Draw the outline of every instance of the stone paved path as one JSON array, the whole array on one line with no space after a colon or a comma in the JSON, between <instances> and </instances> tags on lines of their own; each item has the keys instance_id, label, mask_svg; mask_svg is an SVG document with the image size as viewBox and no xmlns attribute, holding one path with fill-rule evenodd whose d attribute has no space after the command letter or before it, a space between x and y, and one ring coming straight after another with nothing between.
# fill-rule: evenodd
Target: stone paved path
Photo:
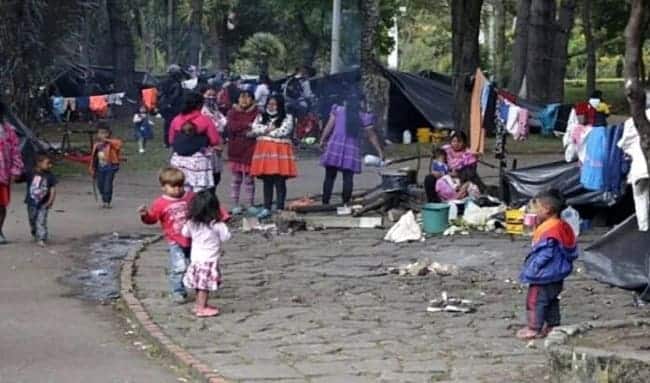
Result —
<instances>
[{"instance_id":1,"label":"stone paved path","mask_svg":"<svg viewBox=\"0 0 650 383\"><path fill-rule=\"evenodd\" d=\"M515 281L528 243L524 241L510 241L507 237L481 234L463 237L430 239L426 242L398 245L382 242L383 230L333 230L267 238L259 234L235 233L224 258L225 285L216 295L223 314L217 318L195 319L190 313L191 305L172 306L166 298L165 268L166 252L164 243L155 244L140 256L136 278L137 293L155 321L177 342L232 381L329 382L538 382L547 379L541 342L531 349L514 338L514 333L524 322L524 291ZM598 318L603 320L641 315L632 304L631 294L596 283L581 273L575 273L566 283L561 302L565 324ZM413 261L425 257L444 263L454 263L462 269L459 276L437 276L405 277L386 274L387 267ZM474 314L425 313L428 301L439 296L442 291L483 303Z\"/></svg>"}]
</instances>

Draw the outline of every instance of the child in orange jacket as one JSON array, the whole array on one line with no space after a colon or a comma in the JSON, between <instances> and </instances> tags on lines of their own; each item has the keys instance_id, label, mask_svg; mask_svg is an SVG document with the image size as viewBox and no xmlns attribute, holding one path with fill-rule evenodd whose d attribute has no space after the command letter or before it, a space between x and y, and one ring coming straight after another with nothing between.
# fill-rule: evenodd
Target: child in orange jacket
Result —
<instances>
[{"instance_id":1,"label":"child in orange jacket","mask_svg":"<svg viewBox=\"0 0 650 383\"><path fill-rule=\"evenodd\" d=\"M119 169L121 157L121 149L123 144L121 140L112 138L112 131L106 122L100 122L97 127L96 140L92 150L90 167L89 170L94 179L97 184L97 188L102 198L102 207L107 209L111 207L113 192L113 185L115 175Z\"/></svg>"}]
</instances>

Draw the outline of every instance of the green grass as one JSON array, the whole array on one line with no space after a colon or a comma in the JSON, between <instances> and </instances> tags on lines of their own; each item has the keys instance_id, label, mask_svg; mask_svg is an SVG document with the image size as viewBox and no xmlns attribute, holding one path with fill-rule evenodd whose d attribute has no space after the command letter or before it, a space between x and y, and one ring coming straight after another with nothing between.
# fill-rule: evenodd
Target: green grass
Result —
<instances>
[{"instance_id":1,"label":"green grass","mask_svg":"<svg viewBox=\"0 0 650 383\"><path fill-rule=\"evenodd\" d=\"M610 105L612 114L627 114L629 107L626 98L624 94L623 79L599 79L596 84L596 88L602 91L604 100ZM586 90L586 83L581 80L570 80L565 82L565 103L574 103L580 101L584 101L587 99Z\"/></svg>"}]
</instances>

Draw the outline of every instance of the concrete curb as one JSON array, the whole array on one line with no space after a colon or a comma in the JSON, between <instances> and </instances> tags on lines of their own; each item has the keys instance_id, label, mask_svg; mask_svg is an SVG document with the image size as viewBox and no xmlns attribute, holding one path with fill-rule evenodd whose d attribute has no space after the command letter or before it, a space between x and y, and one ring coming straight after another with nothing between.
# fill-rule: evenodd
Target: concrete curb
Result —
<instances>
[{"instance_id":1,"label":"concrete curb","mask_svg":"<svg viewBox=\"0 0 650 383\"><path fill-rule=\"evenodd\" d=\"M142 330L142 334L150 341L158 346L165 355L170 357L178 363L188 369L193 376L207 383L229 383L212 368L197 359L187 351L172 341L151 318L149 314L135 295L135 291L134 276L137 271L137 267L136 263L140 253L144 251L149 245L158 241L163 237L157 236L149 240L145 240L141 245L129 252L123 263L120 276L120 285L121 297L128 315L139 325Z\"/></svg>"},{"instance_id":2,"label":"concrete curb","mask_svg":"<svg viewBox=\"0 0 650 383\"><path fill-rule=\"evenodd\" d=\"M650 320L639 318L640 319L601 321L592 321L570 326L557 327L549 334L545 341L545 347L551 368L552 381L557 382L569 381L578 383L605 382L647 382L650 377L648 370L650 359L647 355L643 357L634 352L609 350L600 348L581 346L573 346L569 342L572 337L599 329L609 329L630 328L644 326L650 326Z\"/></svg>"}]
</instances>

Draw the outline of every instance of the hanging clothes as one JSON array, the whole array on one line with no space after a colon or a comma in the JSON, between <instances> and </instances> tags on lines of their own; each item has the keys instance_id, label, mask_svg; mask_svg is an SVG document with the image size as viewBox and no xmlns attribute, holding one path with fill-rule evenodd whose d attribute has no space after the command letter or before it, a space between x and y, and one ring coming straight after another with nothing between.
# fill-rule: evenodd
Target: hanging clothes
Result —
<instances>
[{"instance_id":1,"label":"hanging clothes","mask_svg":"<svg viewBox=\"0 0 650 383\"><path fill-rule=\"evenodd\" d=\"M116 105L120 106L123 105L123 99L125 96L125 92L121 92L119 93L115 93L107 95L107 101L109 105Z\"/></svg>"},{"instance_id":2,"label":"hanging clothes","mask_svg":"<svg viewBox=\"0 0 650 383\"><path fill-rule=\"evenodd\" d=\"M586 140L586 156L581 168L580 181L585 189L596 191L601 191L605 189L605 168L609 153L607 145L608 143L607 128L603 126L594 126Z\"/></svg>"},{"instance_id":3,"label":"hanging clothes","mask_svg":"<svg viewBox=\"0 0 650 383\"><path fill-rule=\"evenodd\" d=\"M511 103L516 104L517 99L515 95L504 89L499 89L497 92L500 97L507 100Z\"/></svg>"},{"instance_id":4,"label":"hanging clothes","mask_svg":"<svg viewBox=\"0 0 650 383\"><path fill-rule=\"evenodd\" d=\"M505 126L508 133L514 137L516 135L518 128L518 119L519 107L513 104L509 104L508 112Z\"/></svg>"},{"instance_id":5,"label":"hanging clothes","mask_svg":"<svg viewBox=\"0 0 650 383\"><path fill-rule=\"evenodd\" d=\"M528 123L529 113L528 109L520 107L518 113L518 122L517 126L518 126L517 132L514 136L515 139L520 141L528 138L529 131L529 127Z\"/></svg>"},{"instance_id":6,"label":"hanging clothes","mask_svg":"<svg viewBox=\"0 0 650 383\"><path fill-rule=\"evenodd\" d=\"M641 139L637 129L631 117L624 124L623 133L616 145L622 149L627 156L631 158L630 169L627 175L627 183L632 185L637 223L638 227L640 231L648 231L649 227L650 197L650 176L647 161L641 143ZM650 108L646 111L646 115L650 120Z\"/></svg>"},{"instance_id":7,"label":"hanging clothes","mask_svg":"<svg viewBox=\"0 0 650 383\"><path fill-rule=\"evenodd\" d=\"M64 114L65 110L65 106L64 99L63 97L55 96L56 97L52 97L52 109L54 114L60 117Z\"/></svg>"},{"instance_id":8,"label":"hanging clothes","mask_svg":"<svg viewBox=\"0 0 650 383\"><path fill-rule=\"evenodd\" d=\"M548 104L539 114L539 119L541 123L541 134L547 136L552 134L556 121L560 104Z\"/></svg>"},{"instance_id":9,"label":"hanging clothes","mask_svg":"<svg viewBox=\"0 0 650 383\"><path fill-rule=\"evenodd\" d=\"M495 134L497 128L495 120L496 114L497 94L494 85L490 83L487 89L487 96L484 114L483 119L483 128L484 132L491 134Z\"/></svg>"},{"instance_id":10,"label":"hanging clothes","mask_svg":"<svg viewBox=\"0 0 650 383\"><path fill-rule=\"evenodd\" d=\"M83 97L77 97L75 98L75 102L77 110L81 111L85 111L89 109L89 97L85 96L81 96Z\"/></svg>"},{"instance_id":11,"label":"hanging clothes","mask_svg":"<svg viewBox=\"0 0 650 383\"><path fill-rule=\"evenodd\" d=\"M568 126L568 122L571 111L574 110L572 104L561 104L558 109L557 117L556 122L553 128L554 133L562 133L566 132Z\"/></svg>"},{"instance_id":12,"label":"hanging clothes","mask_svg":"<svg viewBox=\"0 0 650 383\"><path fill-rule=\"evenodd\" d=\"M480 69L476 69L475 78L473 88L471 95L470 118L470 137L469 148L471 152L476 154L483 153L484 149L485 133L482 122L481 109L481 97L484 86L487 80Z\"/></svg>"},{"instance_id":13,"label":"hanging clothes","mask_svg":"<svg viewBox=\"0 0 650 383\"><path fill-rule=\"evenodd\" d=\"M144 105L148 112L152 112L156 109L157 105L157 88L148 88L141 91L142 100L142 104Z\"/></svg>"},{"instance_id":14,"label":"hanging clothes","mask_svg":"<svg viewBox=\"0 0 650 383\"><path fill-rule=\"evenodd\" d=\"M577 118L580 123L587 125L592 125L595 123L596 113L597 113L596 109L587 102L580 102L576 103L574 107Z\"/></svg>"},{"instance_id":15,"label":"hanging clothes","mask_svg":"<svg viewBox=\"0 0 650 383\"><path fill-rule=\"evenodd\" d=\"M96 115L101 118L107 117L108 111L108 101L106 95L100 95L96 96L90 96L89 101L89 109Z\"/></svg>"},{"instance_id":16,"label":"hanging clothes","mask_svg":"<svg viewBox=\"0 0 650 383\"><path fill-rule=\"evenodd\" d=\"M76 99L74 98L64 98L64 110L76 111Z\"/></svg>"},{"instance_id":17,"label":"hanging clothes","mask_svg":"<svg viewBox=\"0 0 650 383\"><path fill-rule=\"evenodd\" d=\"M624 176L629 172L629 162L625 158L625 154L617 144L620 140L623 134L624 128L623 124L619 124L608 128L608 141L607 145L609 150L607 161L605 168L605 190L613 193L617 196L623 193Z\"/></svg>"}]
</instances>

